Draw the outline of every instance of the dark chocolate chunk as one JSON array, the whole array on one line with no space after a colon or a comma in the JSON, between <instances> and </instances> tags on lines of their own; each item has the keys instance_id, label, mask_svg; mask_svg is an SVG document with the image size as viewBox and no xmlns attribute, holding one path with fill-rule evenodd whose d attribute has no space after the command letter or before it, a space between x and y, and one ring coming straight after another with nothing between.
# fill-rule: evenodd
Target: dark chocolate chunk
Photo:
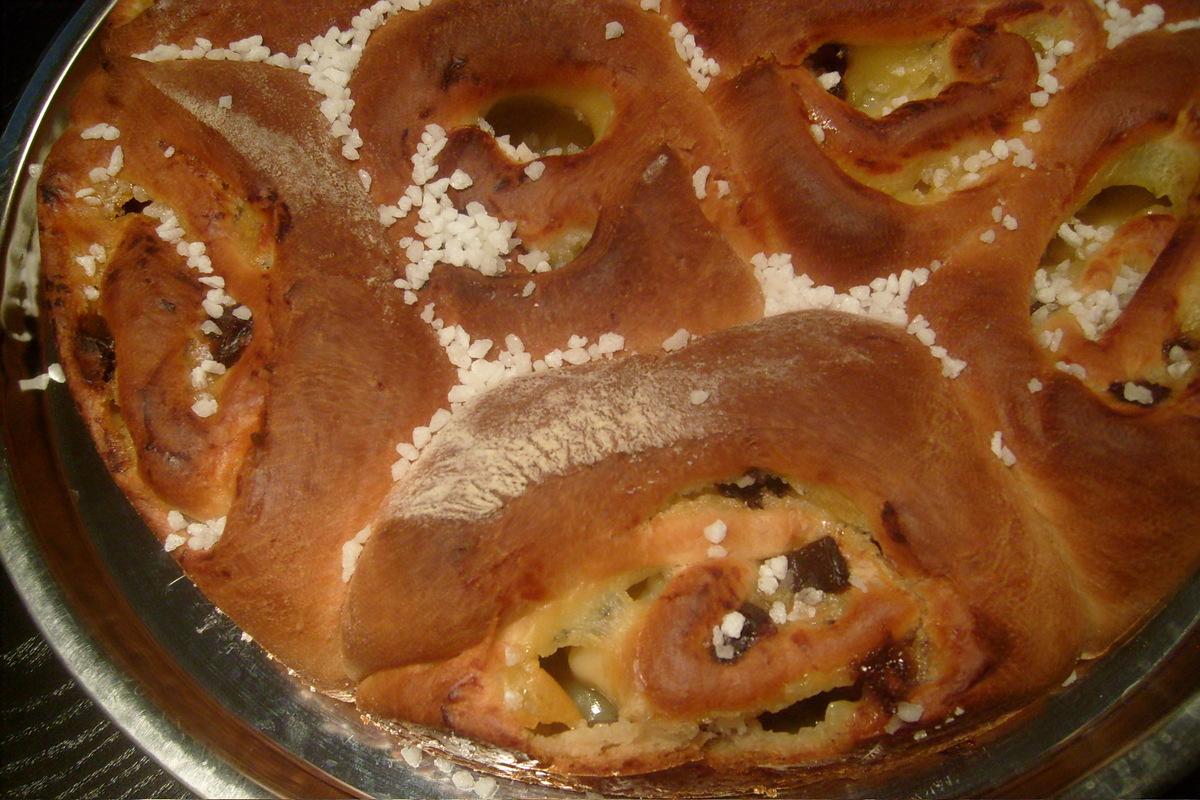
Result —
<instances>
[{"instance_id":1,"label":"dark chocolate chunk","mask_svg":"<svg viewBox=\"0 0 1200 800\"><path fill-rule=\"evenodd\" d=\"M793 590L798 591L809 587L818 589L824 592L839 593L845 590L849 584L849 568L835 540L829 535L787 554L789 570L793 578Z\"/></svg>"},{"instance_id":2,"label":"dark chocolate chunk","mask_svg":"<svg viewBox=\"0 0 1200 800\"><path fill-rule=\"evenodd\" d=\"M777 476L756 469L752 469L746 474L754 479L753 483L747 486L740 486L736 483L721 483L716 486L718 493L726 497L742 501L750 508L759 509L763 507L763 498L765 493L769 492L779 498L792 492L791 487L782 479Z\"/></svg>"},{"instance_id":3,"label":"dark chocolate chunk","mask_svg":"<svg viewBox=\"0 0 1200 800\"><path fill-rule=\"evenodd\" d=\"M75 338L75 356L84 380L91 384L107 383L111 381L115 372L115 343L105 320L102 316L93 313L82 316L77 323Z\"/></svg>"},{"instance_id":4,"label":"dark chocolate chunk","mask_svg":"<svg viewBox=\"0 0 1200 800\"><path fill-rule=\"evenodd\" d=\"M863 686L881 697L888 706L894 706L895 701L906 696L913 683L915 675L915 666L906 644L893 642L875 649L855 665Z\"/></svg>"},{"instance_id":5,"label":"dark chocolate chunk","mask_svg":"<svg viewBox=\"0 0 1200 800\"><path fill-rule=\"evenodd\" d=\"M746 603L737 610L746 618L741 635L736 639L728 641L734 651L733 661L739 659L757 640L773 633L775 628L766 611L754 605Z\"/></svg>"}]
</instances>

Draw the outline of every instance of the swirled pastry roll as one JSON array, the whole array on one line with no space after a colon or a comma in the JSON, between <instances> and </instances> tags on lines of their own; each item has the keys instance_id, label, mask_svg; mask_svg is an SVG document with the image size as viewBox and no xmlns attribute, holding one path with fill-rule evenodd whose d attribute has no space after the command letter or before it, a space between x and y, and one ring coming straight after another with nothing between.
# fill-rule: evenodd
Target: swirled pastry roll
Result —
<instances>
[{"instance_id":1,"label":"swirled pastry roll","mask_svg":"<svg viewBox=\"0 0 1200 800\"><path fill-rule=\"evenodd\" d=\"M122 0L105 28L102 64L86 81L39 181L45 307L75 400L115 481L200 588L269 651L323 689L352 690L365 713L443 728L527 753L562 773L631 775L699 761L722 770L828 762L990 723L1048 692L1131 630L1200 565L1200 405L1196 379L1200 337L1200 4L669 0L324 0L310 3Z\"/></svg>"}]
</instances>

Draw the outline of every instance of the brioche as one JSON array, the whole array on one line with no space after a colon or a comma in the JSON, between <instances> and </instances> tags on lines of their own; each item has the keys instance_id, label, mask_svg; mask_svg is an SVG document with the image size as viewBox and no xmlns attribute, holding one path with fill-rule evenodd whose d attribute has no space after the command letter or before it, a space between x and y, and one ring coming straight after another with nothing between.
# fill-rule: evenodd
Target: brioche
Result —
<instances>
[{"instance_id":1,"label":"brioche","mask_svg":"<svg viewBox=\"0 0 1200 800\"><path fill-rule=\"evenodd\" d=\"M204 593L277 658L326 691L351 691L366 714L445 729L527 753L562 774L638 774L698 762L723 771L853 761L874 748L941 747L953 732L981 729L1048 692L1116 644L1200 566L1200 198L1200 3L745 0L364 0L160 2L121 0L102 34L102 66L87 76L39 182L44 304L74 399L114 480Z\"/></svg>"}]
</instances>

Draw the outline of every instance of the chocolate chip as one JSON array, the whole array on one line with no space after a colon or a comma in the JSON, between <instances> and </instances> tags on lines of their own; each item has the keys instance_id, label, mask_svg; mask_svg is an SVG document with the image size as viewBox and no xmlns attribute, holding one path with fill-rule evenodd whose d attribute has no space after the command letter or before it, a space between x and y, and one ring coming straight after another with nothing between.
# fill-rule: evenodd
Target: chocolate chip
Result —
<instances>
[{"instance_id":1,"label":"chocolate chip","mask_svg":"<svg viewBox=\"0 0 1200 800\"><path fill-rule=\"evenodd\" d=\"M835 540L829 535L787 554L789 571L793 577L793 590L798 591L809 587L830 593L840 593L849 586L849 568Z\"/></svg>"},{"instance_id":2,"label":"chocolate chip","mask_svg":"<svg viewBox=\"0 0 1200 800\"><path fill-rule=\"evenodd\" d=\"M750 508L759 509L763 508L763 498L765 493L769 492L779 498L792 492L791 487L782 479L777 476L755 469L750 469L746 475L753 478L753 483L747 486L740 486L736 483L725 483L717 484L716 489L722 496L742 501Z\"/></svg>"}]
</instances>

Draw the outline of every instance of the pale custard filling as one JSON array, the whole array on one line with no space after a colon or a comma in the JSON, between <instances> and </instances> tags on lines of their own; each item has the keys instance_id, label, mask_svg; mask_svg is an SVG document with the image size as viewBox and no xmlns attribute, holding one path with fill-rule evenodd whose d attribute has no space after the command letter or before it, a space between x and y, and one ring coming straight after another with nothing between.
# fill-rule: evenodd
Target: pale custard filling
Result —
<instances>
[{"instance_id":1,"label":"pale custard filling","mask_svg":"<svg viewBox=\"0 0 1200 800\"><path fill-rule=\"evenodd\" d=\"M703 532L718 519L728 527L722 542L729 558L746 558L757 572L757 581L744 603L781 632L805 629L816 635L837 622L854 603L868 602L870 590L899 580L870 537L847 520L862 516L852 506L831 493L788 490L782 497L765 492L759 508L750 508L741 500L706 491L676 499L632 538L659 554L641 567L601 583L582 586L522 617L502 632L498 640L505 663L500 682L505 707L525 729L542 736L561 736L621 723L654 724L656 713L630 668L634 636L649 609L678 572L712 558L713 543ZM714 708L695 719L677 721L699 726L717 735L739 732L792 737L800 731L810 735L822 726L846 724L861 703L854 665L847 663L829 670L798 675L764 706L735 710ZM822 579L799 577L807 569L795 553L812 552L816 548L843 565L845 584L830 592L800 584ZM714 644L713 662L735 664L737 656L723 656ZM834 510L850 511L847 516L835 515Z\"/></svg>"},{"instance_id":2,"label":"pale custard filling","mask_svg":"<svg viewBox=\"0 0 1200 800\"><path fill-rule=\"evenodd\" d=\"M1118 345L1099 352L1093 343L1102 343L1132 301L1149 272L1170 241L1200 179L1200 158L1188 143L1186 130L1182 129L1130 147L1098 171L1084 191L1084 202L1061 222L1043 256L1031 292L1031 318L1037 340L1064 371L1070 370L1097 391L1113 394L1117 401L1134 405L1153 405L1184 389L1193 376L1200 322L1195 309L1200 296L1200 274L1194 267L1178 279L1174 327L1155 331L1155 339L1138 347Z\"/></svg>"}]
</instances>

